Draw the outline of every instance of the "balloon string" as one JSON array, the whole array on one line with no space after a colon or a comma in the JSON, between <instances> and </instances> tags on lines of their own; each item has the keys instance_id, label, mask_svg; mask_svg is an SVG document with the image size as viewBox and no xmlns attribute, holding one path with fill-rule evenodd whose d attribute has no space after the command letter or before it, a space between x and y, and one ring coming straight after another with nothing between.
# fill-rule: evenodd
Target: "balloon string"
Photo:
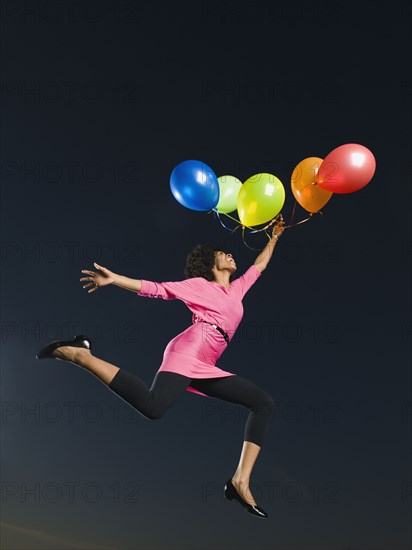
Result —
<instances>
[{"instance_id":1,"label":"balloon string","mask_svg":"<svg viewBox=\"0 0 412 550\"><path fill-rule=\"evenodd\" d=\"M281 218L281 214L279 214L274 218L263 228L258 230L254 230L250 227L241 223L240 221L226 213L220 213L215 209L212 210L216 213L215 214L219 219L220 223L225 227L227 227L221 222L219 214L223 214L231 219L235 221L239 224L233 231L237 231L235 230L240 226L247 228L251 230L250 233L260 232L264 230L276 221L276 219L280 216Z\"/></svg>"},{"instance_id":2,"label":"balloon string","mask_svg":"<svg viewBox=\"0 0 412 550\"><path fill-rule=\"evenodd\" d=\"M217 217L222 226L231 232L232 236L238 228L238 227L242 227L242 238L243 242L249 249L256 250L262 250L259 248L254 248L249 246L246 242L244 236L246 228L250 229L249 233L258 233L264 231L269 241L272 237L266 233L266 229L276 222L278 219L283 220L282 214L280 213L274 218L264 227L260 229L253 229L246 225L240 223L240 221L226 213L222 213L239 224L233 229L226 226L222 221L219 213L216 208L211 209L214 213L215 218ZM308 221L313 219L313 214L319 214L323 215L322 211L314 212L316 213L311 212L309 217L302 220L293 224L290 223L293 219L297 203L296 199L295 202L291 218L288 225L283 226L284 229L296 226L300 224Z\"/></svg>"},{"instance_id":3,"label":"balloon string","mask_svg":"<svg viewBox=\"0 0 412 550\"><path fill-rule=\"evenodd\" d=\"M261 248L254 248L249 246L246 242L244 238L245 227L243 225L242 232L242 238L243 242L249 249L254 250L261 251ZM265 233L268 238L269 241L271 237L265 232Z\"/></svg>"},{"instance_id":4,"label":"balloon string","mask_svg":"<svg viewBox=\"0 0 412 550\"><path fill-rule=\"evenodd\" d=\"M307 218L295 224L286 226L284 227L291 227L299 224L309 220L310 219L312 219L314 214L319 214L323 215L323 212L319 210L320 211L314 212L310 212L310 214L309 218ZM291 218L289 222L289 224L290 224L294 216L297 203L296 199L295 198L295 203L293 209Z\"/></svg>"},{"instance_id":5,"label":"balloon string","mask_svg":"<svg viewBox=\"0 0 412 550\"><path fill-rule=\"evenodd\" d=\"M263 231L269 227L276 222L278 218L283 219L282 214L279 213L276 217L271 220L266 226L260 229L253 229L246 225L242 225L240 221L225 213L221 213L228 217L239 223L239 224L236 228L232 230L224 225L220 218L219 212L215 209L213 209L215 216L217 216L221 224L226 228L234 232L239 226L250 229L250 233L255 233ZM323 215L322 211L315 212L311 212L309 217L294 224L289 224L292 220L294 215L294 211L293 210L292 216L290 220L288 225L284 226L284 229L298 225L312 219L314 214L319 214ZM294 210L296 206L296 202L295 200Z\"/></svg>"},{"instance_id":6,"label":"balloon string","mask_svg":"<svg viewBox=\"0 0 412 550\"><path fill-rule=\"evenodd\" d=\"M293 209L291 218L289 222L289 224L290 224L294 216L295 211L297 203L297 201L295 198L295 203Z\"/></svg>"},{"instance_id":7,"label":"balloon string","mask_svg":"<svg viewBox=\"0 0 412 550\"><path fill-rule=\"evenodd\" d=\"M219 213L214 207L213 210L212 210L214 214L215 219L217 217L222 226L229 230L232 234L235 232L238 226L234 229L233 230L226 226L221 220L220 215L219 217ZM234 219L233 217L232 219Z\"/></svg>"},{"instance_id":8,"label":"balloon string","mask_svg":"<svg viewBox=\"0 0 412 550\"><path fill-rule=\"evenodd\" d=\"M226 227L223 223L220 218L219 213L216 209L213 209L215 215L215 219L217 217L222 226L226 228L231 232L231 236L233 236L236 230L241 226L242 228L242 239L244 244L249 248L253 250L259 250L260 252L260 248L258 249L253 248L249 246L246 242L244 238L244 234L245 228L248 226L244 226L241 224L237 225L233 230L231 229ZM227 216L235 221L239 221L234 218L226 214Z\"/></svg>"}]
</instances>

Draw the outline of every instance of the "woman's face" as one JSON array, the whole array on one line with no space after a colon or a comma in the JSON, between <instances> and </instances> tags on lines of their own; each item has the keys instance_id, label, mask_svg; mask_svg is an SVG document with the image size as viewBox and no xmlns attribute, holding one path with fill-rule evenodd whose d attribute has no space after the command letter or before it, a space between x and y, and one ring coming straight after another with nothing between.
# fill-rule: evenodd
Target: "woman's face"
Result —
<instances>
[{"instance_id":1,"label":"woman's face","mask_svg":"<svg viewBox=\"0 0 412 550\"><path fill-rule=\"evenodd\" d=\"M219 269L229 268L234 271L235 271L237 267L234 259L231 253L226 253L222 251L219 251L215 252L215 266Z\"/></svg>"}]
</instances>

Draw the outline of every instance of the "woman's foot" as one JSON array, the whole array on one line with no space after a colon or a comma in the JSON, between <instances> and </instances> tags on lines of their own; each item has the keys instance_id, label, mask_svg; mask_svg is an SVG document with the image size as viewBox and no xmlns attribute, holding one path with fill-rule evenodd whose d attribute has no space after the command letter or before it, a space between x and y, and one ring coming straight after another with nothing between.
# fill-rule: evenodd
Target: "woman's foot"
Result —
<instances>
[{"instance_id":1,"label":"woman's foot","mask_svg":"<svg viewBox=\"0 0 412 550\"><path fill-rule=\"evenodd\" d=\"M85 356L86 353L89 357L91 354L90 350L85 348L80 348L72 346L59 346L50 354L57 359L77 363L80 358Z\"/></svg>"},{"instance_id":2,"label":"woman's foot","mask_svg":"<svg viewBox=\"0 0 412 550\"><path fill-rule=\"evenodd\" d=\"M249 488L249 482L246 482L233 478L232 477L231 481L236 490L246 503L256 506L257 506L257 504L252 495Z\"/></svg>"}]
</instances>

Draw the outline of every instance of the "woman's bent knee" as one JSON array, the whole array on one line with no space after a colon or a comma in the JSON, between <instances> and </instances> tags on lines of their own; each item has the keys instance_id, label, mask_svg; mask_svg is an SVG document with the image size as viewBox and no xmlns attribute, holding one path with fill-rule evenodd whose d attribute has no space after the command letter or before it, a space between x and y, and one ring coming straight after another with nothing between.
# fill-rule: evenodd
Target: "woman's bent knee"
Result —
<instances>
[{"instance_id":1,"label":"woman's bent knee","mask_svg":"<svg viewBox=\"0 0 412 550\"><path fill-rule=\"evenodd\" d=\"M275 404L273 399L271 395L266 392L263 392L259 401L257 405L257 408L261 414L270 417L274 414Z\"/></svg>"}]
</instances>

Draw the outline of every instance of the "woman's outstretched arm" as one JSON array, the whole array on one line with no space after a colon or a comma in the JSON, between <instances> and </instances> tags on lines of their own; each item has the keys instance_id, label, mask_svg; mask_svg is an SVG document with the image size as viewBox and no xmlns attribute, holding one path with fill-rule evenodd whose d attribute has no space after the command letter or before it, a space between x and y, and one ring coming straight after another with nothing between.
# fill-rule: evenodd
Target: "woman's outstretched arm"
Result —
<instances>
[{"instance_id":1,"label":"woman's outstretched arm","mask_svg":"<svg viewBox=\"0 0 412 550\"><path fill-rule=\"evenodd\" d=\"M144 279L134 279L115 273L104 267L94 262L94 266L97 268L98 272L87 270L81 270L87 276L80 279L80 281L87 281L83 288L87 288L90 294L99 288L113 284L142 296L156 298L162 298L166 300L179 299L183 301L191 299L198 285L203 281L201 277L172 282L155 282Z\"/></svg>"},{"instance_id":2,"label":"woman's outstretched arm","mask_svg":"<svg viewBox=\"0 0 412 550\"><path fill-rule=\"evenodd\" d=\"M113 284L130 291L139 293L142 287L142 283L140 279L135 279L124 276L118 274L114 274L113 280Z\"/></svg>"},{"instance_id":3,"label":"woman's outstretched arm","mask_svg":"<svg viewBox=\"0 0 412 550\"><path fill-rule=\"evenodd\" d=\"M142 283L140 279L134 279L117 274L102 266L101 266L94 262L94 266L97 268L98 272L87 270L82 270L82 272L88 276L80 279L80 281L87 281L83 288L87 288L89 293L93 292L97 289L106 286L110 284L114 284L131 291L139 293L142 287Z\"/></svg>"}]
</instances>

